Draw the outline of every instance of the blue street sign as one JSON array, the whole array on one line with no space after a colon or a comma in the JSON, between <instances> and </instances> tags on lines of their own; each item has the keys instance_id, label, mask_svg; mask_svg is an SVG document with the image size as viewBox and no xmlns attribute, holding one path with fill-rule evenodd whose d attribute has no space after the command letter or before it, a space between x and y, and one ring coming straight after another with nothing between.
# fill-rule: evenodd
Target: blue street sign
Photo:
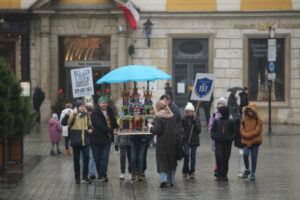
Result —
<instances>
[{"instance_id":1,"label":"blue street sign","mask_svg":"<svg viewBox=\"0 0 300 200\"><path fill-rule=\"evenodd\" d=\"M197 81L195 91L197 96L201 98L202 98L208 95L210 92L212 88L213 80L208 79L205 77L206 78L198 79Z\"/></svg>"},{"instance_id":2,"label":"blue street sign","mask_svg":"<svg viewBox=\"0 0 300 200\"><path fill-rule=\"evenodd\" d=\"M269 65L269 71L270 73L274 72L275 68L275 66L274 62L270 62Z\"/></svg>"}]
</instances>

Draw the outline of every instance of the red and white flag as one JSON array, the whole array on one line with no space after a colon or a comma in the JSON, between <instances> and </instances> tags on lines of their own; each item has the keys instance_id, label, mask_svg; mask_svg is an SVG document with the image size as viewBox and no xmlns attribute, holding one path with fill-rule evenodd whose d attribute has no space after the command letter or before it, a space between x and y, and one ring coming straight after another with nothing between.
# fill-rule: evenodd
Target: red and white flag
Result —
<instances>
[{"instance_id":1,"label":"red and white flag","mask_svg":"<svg viewBox=\"0 0 300 200\"><path fill-rule=\"evenodd\" d=\"M121 8L123 11L126 18L130 25L133 30L136 30L138 22L140 18L139 14L133 5L128 1L125 5L121 5L117 6L117 8Z\"/></svg>"}]
</instances>

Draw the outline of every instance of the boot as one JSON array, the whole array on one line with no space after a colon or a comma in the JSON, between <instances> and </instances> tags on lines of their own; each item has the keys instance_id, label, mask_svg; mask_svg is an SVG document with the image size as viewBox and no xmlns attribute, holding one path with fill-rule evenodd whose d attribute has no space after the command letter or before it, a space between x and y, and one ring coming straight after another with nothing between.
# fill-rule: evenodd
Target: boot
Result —
<instances>
[{"instance_id":1,"label":"boot","mask_svg":"<svg viewBox=\"0 0 300 200\"><path fill-rule=\"evenodd\" d=\"M143 181L143 174L142 173L138 173L137 175L138 179L138 181Z\"/></svg>"},{"instance_id":2,"label":"boot","mask_svg":"<svg viewBox=\"0 0 300 200\"><path fill-rule=\"evenodd\" d=\"M190 179L195 179L195 173L191 173L190 175Z\"/></svg>"},{"instance_id":3,"label":"boot","mask_svg":"<svg viewBox=\"0 0 300 200\"><path fill-rule=\"evenodd\" d=\"M134 171L132 171L131 177L131 181L135 181L136 179L136 172Z\"/></svg>"},{"instance_id":4,"label":"boot","mask_svg":"<svg viewBox=\"0 0 300 200\"><path fill-rule=\"evenodd\" d=\"M71 153L69 149L66 149L66 154L69 156L71 156Z\"/></svg>"},{"instance_id":5,"label":"boot","mask_svg":"<svg viewBox=\"0 0 300 200\"><path fill-rule=\"evenodd\" d=\"M54 155L56 155L54 151L52 150L51 149L50 155L56 156Z\"/></svg>"}]
</instances>

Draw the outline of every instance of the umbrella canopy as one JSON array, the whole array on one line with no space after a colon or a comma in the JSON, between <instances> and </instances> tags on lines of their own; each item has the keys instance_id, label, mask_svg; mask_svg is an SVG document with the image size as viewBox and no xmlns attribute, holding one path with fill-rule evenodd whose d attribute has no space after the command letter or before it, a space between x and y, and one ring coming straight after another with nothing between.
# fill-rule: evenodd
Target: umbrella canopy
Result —
<instances>
[{"instance_id":1,"label":"umbrella canopy","mask_svg":"<svg viewBox=\"0 0 300 200\"><path fill-rule=\"evenodd\" d=\"M128 65L130 66L126 66L118 68L110 72L104 76L96 82L97 84L110 83L115 83L133 81L151 81L159 79L163 80L166 79L172 79L172 76L171 76L164 72L156 68L151 66L135 65Z\"/></svg>"},{"instance_id":2,"label":"umbrella canopy","mask_svg":"<svg viewBox=\"0 0 300 200\"><path fill-rule=\"evenodd\" d=\"M231 87L233 88L229 88L227 91L231 92L238 91L242 91L245 89L241 87Z\"/></svg>"}]
</instances>

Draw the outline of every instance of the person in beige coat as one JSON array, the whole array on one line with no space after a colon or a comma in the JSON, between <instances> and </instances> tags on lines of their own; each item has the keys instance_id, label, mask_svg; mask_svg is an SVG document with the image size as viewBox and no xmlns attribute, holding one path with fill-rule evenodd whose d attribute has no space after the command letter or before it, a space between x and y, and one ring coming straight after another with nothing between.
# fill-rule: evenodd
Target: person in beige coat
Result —
<instances>
[{"instance_id":1,"label":"person in beige coat","mask_svg":"<svg viewBox=\"0 0 300 200\"><path fill-rule=\"evenodd\" d=\"M262 144L262 129L263 131L262 122L263 124L262 119L258 116L257 112L257 108L255 104L249 104L248 106L243 109L244 114L244 118L242 120L240 128L241 138L241 144L245 144L244 151L244 161L246 170L244 171L243 178L248 178L248 177L250 173L249 166L249 162L248 158L251 151L251 162L252 160L251 166L252 164L251 171L250 180L255 180L255 175L257 162L258 152L260 144Z\"/></svg>"}]
</instances>

